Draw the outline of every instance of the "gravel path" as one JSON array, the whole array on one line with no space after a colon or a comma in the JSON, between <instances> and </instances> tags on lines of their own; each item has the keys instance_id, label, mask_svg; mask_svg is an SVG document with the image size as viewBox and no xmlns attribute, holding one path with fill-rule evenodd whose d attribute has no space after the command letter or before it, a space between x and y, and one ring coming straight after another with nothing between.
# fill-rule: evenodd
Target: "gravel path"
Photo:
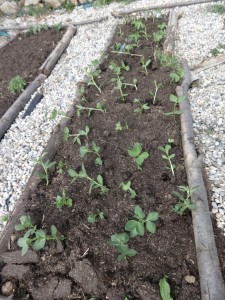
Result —
<instances>
[{"instance_id":1,"label":"gravel path","mask_svg":"<svg viewBox=\"0 0 225 300\"><path fill-rule=\"evenodd\" d=\"M108 20L100 23L78 27L78 33L72 40L66 52L62 57L50 76L45 82L40 89L44 93L44 97L30 117L22 119L23 110L0 143L0 217L6 215L13 210L15 204L23 190L35 164L35 160L39 157L54 127L61 117L57 117L54 121L49 119L51 111L55 109L66 112L74 100L76 91L76 83L84 78L84 69L95 59L99 59L110 35L113 25L119 21L110 16L112 11L124 8L123 4L114 3L109 6L99 9L91 8L85 11L81 8L76 9L70 14L62 10L40 20L41 23L77 22L103 16L109 16ZM190 98L193 112L196 146L203 155L203 159L211 184L213 211L217 217L219 227L225 228L225 159L224 154L225 132L224 114L225 110L225 95L223 91L224 79L224 64L198 74L200 79L197 85L190 90ZM224 15L213 14L206 11L208 5L198 5L176 9L182 16L179 21L179 33L176 48L177 55L186 58L192 68L211 56L211 49L218 47L219 43L225 45ZM5 19L1 20L0 25L23 24L29 24L36 21L33 17L22 17L15 20ZM125 7L142 7L150 4L155 5L155 1L142 0L131 4ZM176 3L181 1L171 1L159 0L156 4ZM220 52L224 52L222 46L220 45Z\"/></svg>"}]
</instances>

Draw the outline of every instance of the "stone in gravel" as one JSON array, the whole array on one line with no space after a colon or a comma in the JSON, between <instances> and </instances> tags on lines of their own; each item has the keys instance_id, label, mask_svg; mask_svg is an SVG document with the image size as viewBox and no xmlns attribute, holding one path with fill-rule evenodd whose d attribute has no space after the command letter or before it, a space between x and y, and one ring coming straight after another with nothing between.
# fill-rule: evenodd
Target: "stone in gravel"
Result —
<instances>
[{"instance_id":1,"label":"stone in gravel","mask_svg":"<svg viewBox=\"0 0 225 300\"><path fill-rule=\"evenodd\" d=\"M9 264L24 264L33 263L37 263L39 259L37 253L29 249L26 254L26 255L23 256L21 255L21 251L19 250L8 252L3 253L1 256L4 262L4 263Z\"/></svg>"},{"instance_id":2,"label":"stone in gravel","mask_svg":"<svg viewBox=\"0 0 225 300\"><path fill-rule=\"evenodd\" d=\"M189 284L194 284L196 280L196 278L194 276L188 275L186 276L185 277L186 282L191 283Z\"/></svg>"},{"instance_id":3,"label":"stone in gravel","mask_svg":"<svg viewBox=\"0 0 225 300\"><path fill-rule=\"evenodd\" d=\"M14 286L12 282L10 281L8 281L2 285L2 294L6 296L10 296L13 292Z\"/></svg>"},{"instance_id":4,"label":"stone in gravel","mask_svg":"<svg viewBox=\"0 0 225 300\"><path fill-rule=\"evenodd\" d=\"M21 265L7 264L9 265L5 265L1 272L2 277L5 278L13 278L17 279L22 280L25 275L30 271L30 267L28 266Z\"/></svg>"},{"instance_id":5,"label":"stone in gravel","mask_svg":"<svg viewBox=\"0 0 225 300\"><path fill-rule=\"evenodd\" d=\"M39 0L25 0L24 6L35 5L36 5L41 1Z\"/></svg>"},{"instance_id":6,"label":"stone in gravel","mask_svg":"<svg viewBox=\"0 0 225 300\"><path fill-rule=\"evenodd\" d=\"M33 297L35 300L39 300L48 299L48 300L53 299L58 299L62 298L64 299L70 295L71 293L71 287L72 283L71 281L67 279L59 280L56 277L51 280L51 281L44 285L43 285L38 288L33 288L31 292Z\"/></svg>"},{"instance_id":7,"label":"stone in gravel","mask_svg":"<svg viewBox=\"0 0 225 300\"><path fill-rule=\"evenodd\" d=\"M17 3L14 1L8 2L10 1L5 1L5 3L4 1L0 7L0 11L7 15L9 15L13 14L17 12Z\"/></svg>"},{"instance_id":8,"label":"stone in gravel","mask_svg":"<svg viewBox=\"0 0 225 300\"><path fill-rule=\"evenodd\" d=\"M111 300L119 300L124 299L126 294L125 295L125 290L121 287L119 288L115 287L117 288L112 287L114 288L110 288L107 293L106 295L106 299Z\"/></svg>"},{"instance_id":9,"label":"stone in gravel","mask_svg":"<svg viewBox=\"0 0 225 300\"><path fill-rule=\"evenodd\" d=\"M89 260L85 259L82 261L77 261L74 268L70 271L69 276L71 277L82 286L82 290L83 289L85 293L92 294L96 294L98 290L98 278L96 273L91 264Z\"/></svg>"}]
</instances>

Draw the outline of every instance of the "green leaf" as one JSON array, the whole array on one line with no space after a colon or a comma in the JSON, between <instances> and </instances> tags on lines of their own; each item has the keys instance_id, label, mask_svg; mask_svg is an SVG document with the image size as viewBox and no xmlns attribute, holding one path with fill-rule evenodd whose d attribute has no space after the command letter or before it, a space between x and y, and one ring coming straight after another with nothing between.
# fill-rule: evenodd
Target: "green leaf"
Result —
<instances>
[{"instance_id":1,"label":"green leaf","mask_svg":"<svg viewBox=\"0 0 225 300\"><path fill-rule=\"evenodd\" d=\"M87 145L85 146L80 147L80 154L82 158L89 152L88 146Z\"/></svg>"},{"instance_id":2,"label":"green leaf","mask_svg":"<svg viewBox=\"0 0 225 300\"><path fill-rule=\"evenodd\" d=\"M133 148L132 148L128 150L128 154L132 157L138 157L142 150L142 147L140 143L135 143Z\"/></svg>"},{"instance_id":3,"label":"green leaf","mask_svg":"<svg viewBox=\"0 0 225 300\"><path fill-rule=\"evenodd\" d=\"M178 99L175 95L171 94L170 97L170 101L176 103L177 103Z\"/></svg>"},{"instance_id":4,"label":"green leaf","mask_svg":"<svg viewBox=\"0 0 225 300\"><path fill-rule=\"evenodd\" d=\"M87 221L88 219L88 223L93 224L95 222L96 218L96 216L92 214L89 215Z\"/></svg>"},{"instance_id":5,"label":"green leaf","mask_svg":"<svg viewBox=\"0 0 225 300\"><path fill-rule=\"evenodd\" d=\"M79 177L78 176L78 173L73 170L74 169L69 169L68 172L69 176L75 178Z\"/></svg>"},{"instance_id":6,"label":"green leaf","mask_svg":"<svg viewBox=\"0 0 225 300\"><path fill-rule=\"evenodd\" d=\"M137 166L142 166L143 162L149 157L149 154L147 152L143 152L140 156L136 158L136 163L139 165Z\"/></svg>"},{"instance_id":7,"label":"green leaf","mask_svg":"<svg viewBox=\"0 0 225 300\"><path fill-rule=\"evenodd\" d=\"M43 248L44 248L46 241L46 239L45 238L41 238L37 240L33 243L33 244L32 246L33 250L37 251Z\"/></svg>"},{"instance_id":8,"label":"green leaf","mask_svg":"<svg viewBox=\"0 0 225 300\"><path fill-rule=\"evenodd\" d=\"M153 222L158 220L159 216L159 213L157 212L152 212L148 213L146 220L147 221L153 221Z\"/></svg>"},{"instance_id":9,"label":"green leaf","mask_svg":"<svg viewBox=\"0 0 225 300\"><path fill-rule=\"evenodd\" d=\"M116 246L121 246L119 245L127 243L129 239L129 235L126 233L122 233L118 234L115 234L111 236L111 241L108 242L109 245Z\"/></svg>"},{"instance_id":10,"label":"green leaf","mask_svg":"<svg viewBox=\"0 0 225 300\"><path fill-rule=\"evenodd\" d=\"M145 213L144 215L143 211L140 206L136 205L138 206L135 206L134 213L135 211L135 215L139 218L138 219L144 220L145 216Z\"/></svg>"},{"instance_id":11,"label":"green leaf","mask_svg":"<svg viewBox=\"0 0 225 300\"><path fill-rule=\"evenodd\" d=\"M57 226L53 225L51 227L51 233L52 237L56 237L57 236L57 232L58 232L56 227Z\"/></svg>"},{"instance_id":12,"label":"green leaf","mask_svg":"<svg viewBox=\"0 0 225 300\"><path fill-rule=\"evenodd\" d=\"M156 231L156 226L153 222L149 221L147 221L146 224L146 228L149 232L154 234Z\"/></svg>"},{"instance_id":13,"label":"green leaf","mask_svg":"<svg viewBox=\"0 0 225 300\"><path fill-rule=\"evenodd\" d=\"M101 185L103 185L103 179L101 175L98 175L97 178L97 182Z\"/></svg>"},{"instance_id":14,"label":"green leaf","mask_svg":"<svg viewBox=\"0 0 225 300\"><path fill-rule=\"evenodd\" d=\"M167 276L164 276L161 280L160 278L159 284L160 290L160 294L162 298L162 300L173 300L171 296L170 295L170 287L166 279L167 279Z\"/></svg>"},{"instance_id":15,"label":"green leaf","mask_svg":"<svg viewBox=\"0 0 225 300\"><path fill-rule=\"evenodd\" d=\"M95 164L98 165L102 165L103 164L102 159L98 157L97 159L96 157Z\"/></svg>"},{"instance_id":16,"label":"green leaf","mask_svg":"<svg viewBox=\"0 0 225 300\"><path fill-rule=\"evenodd\" d=\"M64 141L67 141L69 137L69 130L67 126L66 128L65 126L64 131L63 137Z\"/></svg>"},{"instance_id":17,"label":"green leaf","mask_svg":"<svg viewBox=\"0 0 225 300\"><path fill-rule=\"evenodd\" d=\"M126 223L125 228L125 230L129 231L132 238L133 237L134 237L138 235L143 236L144 234L144 225L138 221L134 220L130 220Z\"/></svg>"},{"instance_id":18,"label":"green leaf","mask_svg":"<svg viewBox=\"0 0 225 300\"><path fill-rule=\"evenodd\" d=\"M128 249L126 252L126 256L132 257L136 255L137 253L138 252L134 249Z\"/></svg>"},{"instance_id":19,"label":"green leaf","mask_svg":"<svg viewBox=\"0 0 225 300\"><path fill-rule=\"evenodd\" d=\"M69 208L73 206L72 205L73 203L71 198L68 198L67 201L67 205Z\"/></svg>"},{"instance_id":20,"label":"green leaf","mask_svg":"<svg viewBox=\"0 0 225 300\"><path fill-rule=\"evenodd\" d=\"M36 238L46 238L46 235L44 230L40 229L35 232Z\"/></svg>"}]
</instances>

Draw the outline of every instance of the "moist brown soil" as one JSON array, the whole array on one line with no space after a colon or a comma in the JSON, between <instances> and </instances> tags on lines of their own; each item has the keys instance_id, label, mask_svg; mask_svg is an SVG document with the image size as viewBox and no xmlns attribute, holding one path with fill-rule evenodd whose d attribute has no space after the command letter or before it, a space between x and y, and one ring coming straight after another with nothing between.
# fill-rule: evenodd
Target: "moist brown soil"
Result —
<instances>
[{"instance_id":1,"label":"moist brown soil","mask_svg":"<svg viewBox=\"0 0 225 300\"><path fill-rule=\"evenodd\" d=\"M27 84L33 81L38 74L38 70L48 56L56 46L58 42L61 38L63 34L63 31L58 32L52 29L46 31L42 31L37 34L21 34L14 40L6 46L0 49L0 55L1 59L0 66L0 119L7 110L14 102L20 94L20 91L13 94L8 91L8 85L10 80L14 77L18 75L24 78Z\"/></svg>"},{"instance_id":2,"label":"moist brown soil","mask_svg":"<svg viewBox=\"0 0 225 300\"><path fill-rule=\"evenodd\" d=\"M84 107L95 107L97 102L105 103L106 113L94 111L89 118L86 110L82 112L80 117L74 116L68 132L75 134L86 126L90 128L88 139L89 145L94 140L100 147L100 152L103 162L103 166L95 166L95 154L88 154L82 159L79 153L79 145L73 142L72 138L61 144L54 159L57 163L60 159L65 165L63 174L59 174L54 166L51 171L50 184L46 187L44 183L39 185L37 191L27 199L27 215L30 215L34 224L50 233L50 228L53 223L65 238L62 243L48 242L43 250L39 251L39 260L23 266L23 275L21 280L15 265L5 264L2 273L2 286L8 281L12 282L15 289L15 299L52 299L102 299L121 300L125 299L160 300L159 281L166 274L171 288L172 299L187 300L200 299L200 289L191 216L189 211L181 217L171 211L178 200L172 193L181 185L187 185L181 141L179 115L174 122L173 117L165 116L163 112L170 112L173 107L169 100L169 94L175 94L176 85L169 80L170 68L161 66L154 58L155 46L151 37L147 40L142 38L140 47L132 50L132 54L141 55L152 60L146 76L142 71L139 56L134 56L112 53L110 47L106 60L100 66L102 72L97 81L102 87L101 95L94 86L85 86L85 101L81 102ZM113 234L125 232L125 223L133 218L135 205L139 205L146 214L153 211L159 212L160 217L156 224L157 230L154 235L147 232L142 236L131 238L128 243L129 247L137 250L138 254L122 262L117 262L118 250L107 243ZM136 77L138 90L128 85L125 90L128 95L124 102L120 99L118 90L114 90L115 84L110 80L116 76L109 68L109 62L121 63L122 59L130 68L130 72L122 71L124 82L129 83ZM98 189L94 189L89 195L89 182L81 178L72 184L68 172L68 168L80 172L82 163L84 164L88 175L95 179L101 173L104 183L110 190L102 195ZM174 177L167 168L158 147L166 145L169 138L173 138L172 152L175 156L173 162L176 166ZM149 152L150 156L143 164L142 170L138 170L136 163L128 154L128 150L137 142L142 144L143 150ZM130 23L121 27L111 44L127 42L127 37L134 30ZM54 203L57 195L61 195L63 188L73 201L72 208L64 207L58 210ZM120 183L130 181L138 196L131 201L128 193L120 189ZM134 98L140 98L142 103L151 104L151 109L143 113L135 113L136 104L132 104ZM99 210L104 213L105 219L97 219L94 224L88 223L87 217ZM152 105L153 98L149 91L154 92L154 80L163 84L156 97L156 104ZM152 35L158 24L148 20L147 25L148 33ZM118 131L114 129L117 122L128 125L129 129ZM16 231L10 251L18 250L15 237L20 237ZM188 275L192 276L193 282L188 282Z\"/></svg>"}]
</instances>

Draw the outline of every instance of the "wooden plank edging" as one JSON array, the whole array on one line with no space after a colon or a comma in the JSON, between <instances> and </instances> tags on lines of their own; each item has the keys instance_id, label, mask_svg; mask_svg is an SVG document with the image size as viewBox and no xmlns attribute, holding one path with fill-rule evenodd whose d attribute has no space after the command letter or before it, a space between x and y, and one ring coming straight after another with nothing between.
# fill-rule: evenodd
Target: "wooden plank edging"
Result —
<instances>
[{"instance_id":1,"label":"wooden plank edging","mask_svg":"<svg viewBox=\"0 0 225 300\"><path fill-rule=\"evenodd\" d=\"M40 74L35 78L33 82L31 82L23 92L11 106L2 117L0 120L0 142L6 132L10 127L18 115L20 111L22 111L30 99L32 95L37 89L37 88L41 86L42 82L46 79L46 75Z\"/></svg>"}]
</instances>

